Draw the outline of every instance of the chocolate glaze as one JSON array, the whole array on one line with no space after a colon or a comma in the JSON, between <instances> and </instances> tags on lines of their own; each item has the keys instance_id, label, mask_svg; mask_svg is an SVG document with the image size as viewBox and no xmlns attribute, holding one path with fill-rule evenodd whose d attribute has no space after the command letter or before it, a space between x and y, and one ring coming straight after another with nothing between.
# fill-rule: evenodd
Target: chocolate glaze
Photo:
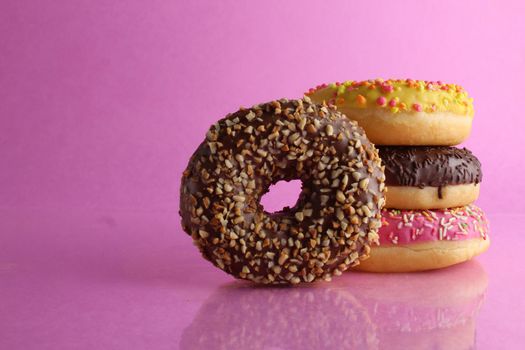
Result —
<instances>
[{"instance_id":1,"label":"chocolate glaze","mask_svg":"<svg viewBox=\"0 0 525 350\"><path fill-rule=\"evenodd\" d=\"M481 164L477 158L468 149L443 146L378 146L379 154L385 167L386 186L411 186L423 188L427 186L434 187L438 187L438 196L442 199L442 187L449 185L472 184L476 184L480 183L482 179Z\"/></svg>"}]
</instances>

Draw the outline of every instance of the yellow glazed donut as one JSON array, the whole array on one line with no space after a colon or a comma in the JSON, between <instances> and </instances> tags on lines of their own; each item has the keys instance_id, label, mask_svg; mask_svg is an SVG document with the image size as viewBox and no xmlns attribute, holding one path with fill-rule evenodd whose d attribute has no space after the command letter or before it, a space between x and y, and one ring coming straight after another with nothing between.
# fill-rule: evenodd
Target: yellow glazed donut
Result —
<instances>
[{"instance_id":1,"label":"yellow glazed donut","mask_svg":"<svg viewBox=\"0 0 525 350\"><path fill-rule=\"evenodd\" d=\"M460 85L446 84L439 81L435 82L408 79L404 80L389 80L377 79L358 82L354 81L348 81L341 83L323 84L311 89L306 93L314 102L334 104L343 113L349 118L358 122L372 142L379 145L439 145L450 146L460 144L469 136L474 112L473 107L473 100Z\"/></svg>"}]
</instances>

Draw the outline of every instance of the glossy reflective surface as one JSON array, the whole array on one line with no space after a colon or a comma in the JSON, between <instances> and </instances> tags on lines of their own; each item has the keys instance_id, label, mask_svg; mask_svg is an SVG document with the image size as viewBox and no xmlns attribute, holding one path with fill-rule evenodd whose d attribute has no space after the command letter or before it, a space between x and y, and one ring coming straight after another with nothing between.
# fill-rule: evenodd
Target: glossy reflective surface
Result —
<instances>
[{"instance_id":1,"label":"glossy reflective surface","mask_svg":"<svg viewBox=\"0 0 525 350\"><path fill-rule=\"evenodd\" d=\"M525 285L520 263L525 246L518 228L523 217L491 215L493 244L488 253L476 260L441 271L412 274L379 274L347 273L331 282L293 288L258 287L232 279L203 260L180 230L176 214L135 213L25 212L11 210L0 212L0 349L110 348L131 349L464 349L522 348L525 337L525 326L523 322Z\"/></svg>"},{"instance_id":2,"label":"glossy reflective surface","mask_svg":"<svg viewBox=\"0 0 525 350\"><path fill-rule=\"evenodd\" d=\"M430 274L390 275L346 274L332 283L298 288L253 288L244 284L228 284L215 290L202 305L188 328L184 330L181 340L181 349L207 349L211 348L230 349L244 348L261 349L281 348L286 349L354 349L358 348L375 349L382 348L399 349L438 348L471 349L475 341L476 317L483 303L487 284L487 276L479 263L473 262L455 268Z\"/></svg>"}]
</instances>

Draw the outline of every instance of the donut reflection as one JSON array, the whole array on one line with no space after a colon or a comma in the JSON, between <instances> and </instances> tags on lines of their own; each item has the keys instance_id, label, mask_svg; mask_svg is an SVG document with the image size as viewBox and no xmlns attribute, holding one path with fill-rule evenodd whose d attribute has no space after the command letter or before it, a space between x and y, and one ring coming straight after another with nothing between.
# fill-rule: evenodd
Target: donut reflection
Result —
<instances>
[{"instance_id":1,"label":"donut reflection","mask_svg":"<svg viewBox=\"0 0 525 350\"><path fill-rule=\"evenodd\" d=\"M262 288L239 282L235 282L220 288L203 304L192 322L183 332L180 345L182 349L396 349L473 349L475 342L476 316L483 302L488 280L483 268L475 260L450 268L431 272L406 274L381 274L347 273L330 283L322 283L296 288Z\"/></svg>"}]
</instances>

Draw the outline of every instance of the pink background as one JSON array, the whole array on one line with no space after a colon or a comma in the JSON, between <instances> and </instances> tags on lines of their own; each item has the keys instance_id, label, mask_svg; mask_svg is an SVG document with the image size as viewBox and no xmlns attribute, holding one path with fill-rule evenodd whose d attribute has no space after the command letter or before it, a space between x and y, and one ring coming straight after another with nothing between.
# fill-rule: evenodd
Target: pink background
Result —
<instances>
[{"instance_id":1,"label":"pink background","mask_svg":"<svg viewBox=\"0 0 525 350\"><path fill-rule=\"evenodd\" d=\"M521 179L525 100L525 3L521 1L184 1L2 0L0 8L0 348L86 347L101 343L103 348L177 347L184 328L189 325L206 296L219 285L232 280L203 261L180 228L177 212L180 177L189 157L213 122L239 107L282 97L297 98L310 87L335 80L399 77L460 83L474 97L476 114L471 138L465 143L483 163L484 176L479 203L493 221L494 248L482 258L493 287L480 318L479 347L498 344L488 331L508 332L508 343L525 333L517 323L502 329L501 322L525 312L502 302L521 298L525 283L512 276L504 263L520 256L524 244L519 225L525 214L521 205L525 184ZM269 204L287 200L286 189ZM511 282L520 289L509 291Z\"/></svg>"},{"instance_id":2,"label":"pink background","mask_svg":"<svg viewBox=\"0 0 525 350\"><path fill-rule=\"evenodd\" d=\"M239 107L282 97L296 98L309 88L323 82L380 77L408 77L459 83L474 97L476 113L472 135L467 144L482 161L485 175L480 203L488 212L523 212L517 204L525 189L525 182L514 180L521 169L522 130L525 126L525 40L524 2L520 1L336 1L328 4L324 1L149 1L147 6L143 1L47 1L3 0L0 7L0 206L8 207L116 209L176 212L180 175L190 155L201 140L210 124Z\"/></svg>"}]
</instances>

